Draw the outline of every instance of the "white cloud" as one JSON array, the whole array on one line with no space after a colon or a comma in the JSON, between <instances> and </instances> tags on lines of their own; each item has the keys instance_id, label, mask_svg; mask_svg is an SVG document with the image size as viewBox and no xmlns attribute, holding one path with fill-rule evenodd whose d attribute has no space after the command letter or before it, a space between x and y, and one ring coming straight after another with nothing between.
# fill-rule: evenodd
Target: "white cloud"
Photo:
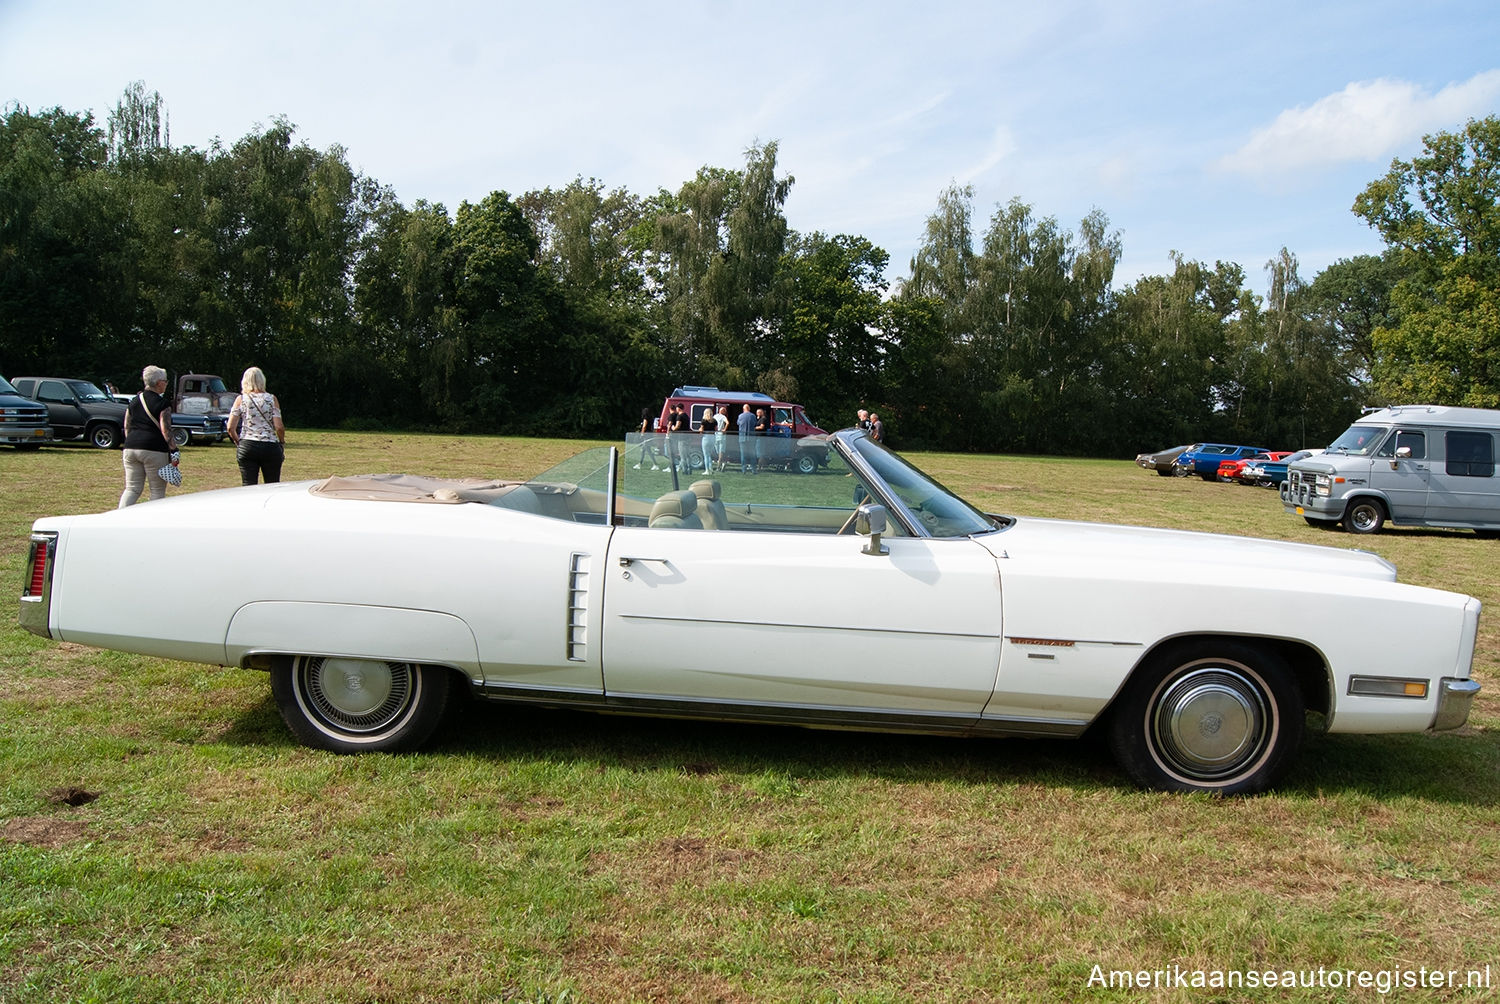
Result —
<instances>
[{"instance_id":1,"label":"white cloud","mask_svg":"<svg viewBox=\"0 0 1500 1004\"><path fill-rule=\"evenodd\" d=\"M980 161L959 172L959 180L968 183L984 177L993 169L1012 156L1018 150L1018 144L1013 133L1006 125L1002 124L995 129L990 142Z\"/></svg>"},{"instance_id":2,"label":"white cloud","mask_svg":"<svg viewBox=\"0 0 1500 1004\"><path fill-rule=\"evenodd\" d=\"M1426 133L1460 128L1467 119L1492 113L1500 96L1500 69L1486 71L1430 95L1411 82L1384 78L1354 83L1307 106L1283 111L1272 123L1256 131L1242 147L1217 161L1217 166L1227 171L1256 175L1274 174L1350 161L1373 162L1387 157Z\"/></svg>"}]
</instances>

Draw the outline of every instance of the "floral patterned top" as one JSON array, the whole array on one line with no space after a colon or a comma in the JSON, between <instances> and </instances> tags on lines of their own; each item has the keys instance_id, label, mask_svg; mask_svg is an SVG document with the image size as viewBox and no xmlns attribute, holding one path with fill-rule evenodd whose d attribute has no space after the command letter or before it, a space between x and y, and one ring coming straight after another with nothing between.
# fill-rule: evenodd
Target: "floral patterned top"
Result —
<instances>
[{"instance_id":1,"label":"floral patterned top","mask_svg":"<svg viewBox=\"0 0 1500 1004\"><path fill-rule=\"evenodd\" d=\"M275 396L267 392L242 393L236 400L230 416L238 415L240 419L239 436L241 440L268 442L278 442L275 421L281 418L279 404Z\"/></svg>"}]
</instances>

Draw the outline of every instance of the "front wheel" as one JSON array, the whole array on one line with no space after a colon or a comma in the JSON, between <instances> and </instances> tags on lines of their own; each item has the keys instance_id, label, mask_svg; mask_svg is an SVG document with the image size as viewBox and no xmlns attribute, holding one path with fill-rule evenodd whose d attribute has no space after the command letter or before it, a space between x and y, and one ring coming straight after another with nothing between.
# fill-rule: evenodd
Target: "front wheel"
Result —
<instances>
[{"instance_id":1,"label":"front wheel","mask_svg":"<svg viewBox=\"0 0 1500 1004\"><path fill-rule=\"evenodd\" d=\"M190 434L188 429L179 427L172 429L172 441L173 445L179 448L184 447L190 442Z\"/></svg>"},{"instance_id":2,"label":"front wheel","mask_svg":"<svg viewBox=\"0 0 1500 1004\"><path fill-rule=\"evenodd\" d=\"M442 667L367 659L304 656L278 661L271 671L272 692L284 720L296 737L305 745L341 753L371 751L398 751L419 748L436 729L448 704L452 674Z\"/></svg>"},{"instance_id":3,"label":"front wheel","mask_svg":"<svg viewBox=\"0 0 1500 1004\"><path fill-rule=\"evenodd\" d=\"M1383 506L1379 501L1371 499L1360 499L1350 504L1343 521L1347 532L1359 534L1373 534L1380 531L1386 519L1386 514Z\"/></svg>"},{"instance_id":4,"label":"front wheel","mask_svg":"<svg viewBox=\"0 0 1500 1004\"><path fill-rule=\"evenodd\" d=\"M1265 791L1282 776L1294 758L1303 738L1305 706L1286 662L1267 651L1229 639L1179 645L1157 658L1131 678L1111 715L1108 738L1117 761L1136 783L1151 789L1235 795Z\"/></svg>"},{"instance_id":5,"label":"front wheel","mask_svg":"<svg viewBox=\"0 0 1500 1004\"><path fill-rule=\"evenodd\" d=\"M796 458L795 463L795 470L800 473L805 474L811 474L816 472L818 467L818 462L816 457L811 454L804 453Z\"/></svg>"}]
</instances>

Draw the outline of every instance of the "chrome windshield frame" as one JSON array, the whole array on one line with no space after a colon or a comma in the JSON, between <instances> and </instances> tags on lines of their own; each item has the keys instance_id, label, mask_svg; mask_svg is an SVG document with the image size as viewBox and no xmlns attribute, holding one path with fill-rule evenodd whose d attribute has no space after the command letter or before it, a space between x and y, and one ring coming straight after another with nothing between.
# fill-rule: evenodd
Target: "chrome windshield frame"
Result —
<instances>
[{"instance_id":1,"label":"chrome windshield frame","mask_svg":"<svg viewBox=\"0 0 1500 1004\"><path fill-rule=\"evenodd\" d=\"M905 461L904 465L917 471L926 482L945 495L990 523L987 528L964 534L939 536L931 532L895 491L887 479L872 466L857 446L863 440L869 440L868 434L862 429L849 428L828 435L828 439L843 460L865 480L878 495L890 515L898 520L910 536L934 540L969 540L978 534L999 531L1003 526L994 525L995 517L983 511L943 485L926 472Z\"/></svg>"}]
</instances>

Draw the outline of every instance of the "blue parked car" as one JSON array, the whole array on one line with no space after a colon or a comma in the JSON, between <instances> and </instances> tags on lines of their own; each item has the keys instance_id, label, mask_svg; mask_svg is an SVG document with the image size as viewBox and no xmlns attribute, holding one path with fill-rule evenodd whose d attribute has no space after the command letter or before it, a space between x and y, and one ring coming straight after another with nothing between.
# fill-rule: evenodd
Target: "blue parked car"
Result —
<instances>
[{"instance_id":1,"label":"blue parked car","mask_svg":"<svg viewBox=\"0 0 1500 1004\"><path fill-rule=\"evenodd\" d=\"M1217 481L1219 464L1225 461L1247 458L1270 452L1265 447L1221 444L1201 443L1194 445L1179 455L1174 463L1173 473L1177 476L1197 475L1206 481Z\"/></svg>"}]
</instances>

